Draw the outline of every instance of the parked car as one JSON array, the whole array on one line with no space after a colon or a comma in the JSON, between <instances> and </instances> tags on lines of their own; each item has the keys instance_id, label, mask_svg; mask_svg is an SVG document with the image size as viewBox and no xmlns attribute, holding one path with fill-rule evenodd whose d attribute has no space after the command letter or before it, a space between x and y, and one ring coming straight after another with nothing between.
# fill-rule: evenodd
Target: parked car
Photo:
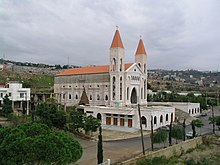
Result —
<instances>
[{"instance_id":1,"label":"parked car","mask_svg":"<svg viewBox=\"0 0 220 165\"><path fill-rule=\"evenodd\" d=\"M165 125L167 126L163 126L159 128L167 131L171 130L170 129L169 125Z\"/></svg>"},{"instance_id":2,"label":"parked car","mask_svg":"<svg viewBox=\"0 0 220 165\"><path fill-rule=\"evenodd\" d=\"M186 137L189 139L193 138L193 132L191 131L186 133ZM196 137L199 135L196 133L195 136Z\"/></svg>"},{"instance_id":3,"label":"parked car","mask_svg":"<svg viewBox=\"0 0 220 165\"><path fill-rule=\"evenodd\" d=\"M201 116L207 116L207 113L203 112L202 111Z\"/></svg>"}]
</instances>

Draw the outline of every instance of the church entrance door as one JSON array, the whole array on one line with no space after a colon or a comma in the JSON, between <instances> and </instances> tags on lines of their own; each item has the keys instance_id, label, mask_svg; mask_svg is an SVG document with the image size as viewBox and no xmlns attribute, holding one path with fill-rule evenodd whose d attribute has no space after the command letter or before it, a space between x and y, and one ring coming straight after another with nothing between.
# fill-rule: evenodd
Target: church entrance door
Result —
<instances>
[{"instance_id":1,"label":"church entrance door","mask_svg":"<svg viewBox=\"0 0 220 165\"><path fill-rule=\"evenodd\" d=\"M131 104L137 104L137 93L135 88L133 88L131 94Z\"/></svg>"}]
</instances>

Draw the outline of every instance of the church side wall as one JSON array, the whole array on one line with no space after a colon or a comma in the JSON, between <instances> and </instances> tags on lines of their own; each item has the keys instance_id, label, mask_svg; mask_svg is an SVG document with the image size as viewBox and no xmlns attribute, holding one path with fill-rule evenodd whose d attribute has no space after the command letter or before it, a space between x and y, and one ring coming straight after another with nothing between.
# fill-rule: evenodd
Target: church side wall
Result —
<instances>
[{"instance_id":1,"label":"church side wall","mask_svg":"<svg viewBox=\"0 0 220 165\"><path fill-rule=\"evenodd\" d=\"M62 105L66 104L67 106L71 106L79 103L82 93L85 87L85 90L90 103L90 105L108 105L109 103L109 91L110 89L109 74L88 74L86 75L79 75L65 76L61 76L55 77L54 90L54 92L59 103L64 104Z\"/></svg>"}]
</instances>

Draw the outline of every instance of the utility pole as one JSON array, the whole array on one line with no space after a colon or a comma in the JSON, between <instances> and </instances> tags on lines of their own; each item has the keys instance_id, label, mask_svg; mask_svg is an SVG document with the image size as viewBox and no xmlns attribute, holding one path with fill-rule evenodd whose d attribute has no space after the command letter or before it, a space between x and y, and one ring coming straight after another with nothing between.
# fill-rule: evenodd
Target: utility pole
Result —
<instances>
[{"instance_id":1,"label":"utility pole","mask_svg":"<svg viewBox=\"0 0 220 165\"><path fill-rule=\"evenodd\" d=\"M169 136L169 145L172 146L172 139L171 135L172 129L172 119L170 123Z\"/></svg>"},{"instance_id":2,"label":"utility pole","mask_svg":"<svg viewBox=\"0 0 220 165\"><path fill-rule=\"evenodd\" d=\"M184 117L183 126L183 139L185 142L185 135L186 137L185 132L186 124L185 123L186 119Z\"/></svg>"},{"instance_id":3,"label":"utility pole","mask_svg":"<svg viewBox=\"0 0 220 165\"><path fill-rule=\"evenodd\" d=\"M142 145L143 155L145 155L145 151L144 144L143 136L142 123L141 117L140 106L141 105L137 104L138 108L139 117L140 121L141 135Z\"/></svg>"},{"instance_id":4,"label":"utility pole","mask_svg":"<svg viewBox=\"0 0 220 165\"><path fill-rule=\"evenodd\" d=\"M212 112L213 124L213 134L215 134L215 122L214 115L213 104L212 106Z\"/></svg>"},{"instance_id":5,"label":"utility pole","mask_svg":"<svg viewBox=\"0 0 220 165\"><path fill-rule=\"evenodd\" d=\"M67 69L69 69L69 55L68 58L68 65Z\"/></svg>"},{"instance_id":6,"label":"utility pole","mask_svg":"<svg viewBox=\"0 0 220 165\"><path fill-rule=\"evenodd\" d=\"M152 152L154 150L153 141L153 117L151 115L151 146Z\"/></svg>"}]
</instances>

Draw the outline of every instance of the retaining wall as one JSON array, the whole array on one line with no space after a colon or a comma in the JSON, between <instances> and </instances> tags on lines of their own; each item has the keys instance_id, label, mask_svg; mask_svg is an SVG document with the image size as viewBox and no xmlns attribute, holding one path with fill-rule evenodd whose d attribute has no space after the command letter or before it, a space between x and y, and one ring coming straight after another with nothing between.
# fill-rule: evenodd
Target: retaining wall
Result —
<instances>
[{"instance_id":1,"label":"retaining wall","mask_svg":"<svg viewBox=\"0 0 220 165\"><path fill-rule=\"evenodd\" d=\"M184 153L188 150L194 148L195 148L201 144L202 144L202 138L201 136L196 138L187 140L175 145L167 147L168 148L161 149L157 151L150 151L145 154L145 156L140 156L126 161L122 162L122 164L129 165L135 165L138 160L145 158L150 158L164 156L168 158L174 156L178 156Z\"/></svg>"}]
</instances>

